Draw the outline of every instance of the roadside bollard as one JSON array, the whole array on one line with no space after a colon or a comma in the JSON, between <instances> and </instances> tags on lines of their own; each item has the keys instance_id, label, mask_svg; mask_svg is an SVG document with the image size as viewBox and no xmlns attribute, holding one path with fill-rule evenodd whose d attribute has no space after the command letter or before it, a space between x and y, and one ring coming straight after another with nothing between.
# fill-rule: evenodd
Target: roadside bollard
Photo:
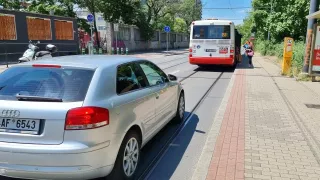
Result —
<instances>
[{"instance_id":1,"label":"roadside bollard","mask_svg":"<svg viewBox=\"0 0 320 180\"><path fill-rule=\"evenodd\" d=\"M111 54L114 54L114 47L112 47L111 50Z\"/></svg>"},{"instance_id":2,"label":"roadside bollard","mask_svg":"<svg viewBox=\"0 0 320 180\"><path fill-rule=\"evenodd\" d=\"M85 54L85 48L82 48L82 54Z\"/></svg>"},{"instance_id":3,"label":"roadside bollard","mask_svg":"<svg viewBox=\"0 0 320 180\"><path fill-rule=\"evenodd\" d=\"M93 48L93 54L94 54L98 53L96 52L96 48Z\"/></svg>"},{"instance_id":4,"label":"roadside bollard","mask_svg":"<svg viewBox=\"0 0 320 180\"><path fill-rule=\"evenodd\" d=\"M117 55L119 55L119 48L117 46Z\"/></svg>"},{"instance_id":5,"label":"roadside bollard","mask_svg":"<svg viewBox=\"0 0 320 180\"><path fill-rule=\"evenodd\" d=\"M99 48L99 54L102 54L102 48Z\"/></svg>"},{"instance_id":6,"label":"roadside bollard","mask_svg":"<svg viewBox=\"0 0 320 180\"><path fill-rule=\"evenodd\" d=\"M121 52L120 52L122 56L124 53L123 48L121 48Z\"/></svg>"},{"instance_id":7,"label":"roadside bollard","mask_svg":"<svg viewBox=\"0 0 320 180\"><path fill-rule=\"evenodd\" d=\"M127 47L126 49L126 55L128 55L128 51L129 51Z\"/></svg>"}]
</instances>

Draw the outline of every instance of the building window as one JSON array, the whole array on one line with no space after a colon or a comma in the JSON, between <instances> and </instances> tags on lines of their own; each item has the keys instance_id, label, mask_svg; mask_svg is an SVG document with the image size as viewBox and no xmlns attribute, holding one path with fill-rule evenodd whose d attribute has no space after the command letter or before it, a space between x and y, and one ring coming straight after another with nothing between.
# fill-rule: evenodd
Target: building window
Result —
<instances>
[{"instance_id":1,"label":"building window","mask_svg":"<svg viewBox=\"0 0 320 180\"><path fill-rule=\"evenodd\" d=\"M16 40L17 38L16 32L15 17L14 15L4 14L0 14L0 40Z\"/></svg>"},{"instance_id":2,"label":"building window","mask_svg":"<svg viewBox=\"0 0 320 180\"><path fill-rule=\"evenodd\" d=\"M101 30L106 30L106 26L98 26L98 30L103 31Z\"/></svg>"},{"instance_id":3,"label":"building window","mask_svg":"<svg viewBox=\"0 0 320 180\"><path fill-rule=\"evenodd\" d=\"M29 40L52 40L51 27L51 23L50 19L41 18L35 17L26 17L27 21L27 26L28 36Z\"/></svg>"},{"instance_id":4,"label":"building window","mask_svg":"<svg viewBox=\"0 0 320 180\"><path fill-rule=\"evenodd\" d=\"M54 20L55 26L55 32L56 40L74 40L74 36L73 23L74 22L70 21Z\"/></svg>"},{"instance_id":5,"label":"building window","mask_svg":"<svg viewBox=\"0 0 320 180\"><path fill-rule=\"evenodd\" d=\"M98 21L104 21L104 18L102 17L98 17Z\"/></svg>"}]
</instances>

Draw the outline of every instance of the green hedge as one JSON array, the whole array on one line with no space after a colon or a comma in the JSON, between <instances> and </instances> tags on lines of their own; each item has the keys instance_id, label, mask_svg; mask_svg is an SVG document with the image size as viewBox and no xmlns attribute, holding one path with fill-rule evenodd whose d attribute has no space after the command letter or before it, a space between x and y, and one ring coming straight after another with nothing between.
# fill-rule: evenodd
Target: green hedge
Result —
<instances>
[{"instance_id":1,"label":"green hedge","mask_svg":"<svg viewBox=\"0 0 320 180\"><path fill-rule=\"evenodd\" d=\"M255 49L259 52L264 56L267 55L272 56L276 56L281 60L282 60L283 54L283 42L281 43L277 43L270 41L260 41L258 40L255 44ZM305 43L301 41L297 41L294 43L293 50L292 69L293 73L296 74L300 73L301 70L303 66L303 62L305 49Z\"/></svg>"}]
</instances>

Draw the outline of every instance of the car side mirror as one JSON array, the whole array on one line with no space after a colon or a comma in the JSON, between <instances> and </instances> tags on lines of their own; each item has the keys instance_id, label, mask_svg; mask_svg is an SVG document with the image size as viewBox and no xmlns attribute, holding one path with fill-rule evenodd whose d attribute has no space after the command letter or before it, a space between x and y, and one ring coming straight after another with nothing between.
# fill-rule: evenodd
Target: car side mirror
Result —
<instances>
[{"instance_id":1,"label":"car side mirror","mask_svg":"<svg viewBox=\"0 0 320 180\"><path fill-rule=\"evenodd\" d=\"M177 77L171 74L168 74L169 79L172 81L177 81Z\"/></svg>"}]
</instances>

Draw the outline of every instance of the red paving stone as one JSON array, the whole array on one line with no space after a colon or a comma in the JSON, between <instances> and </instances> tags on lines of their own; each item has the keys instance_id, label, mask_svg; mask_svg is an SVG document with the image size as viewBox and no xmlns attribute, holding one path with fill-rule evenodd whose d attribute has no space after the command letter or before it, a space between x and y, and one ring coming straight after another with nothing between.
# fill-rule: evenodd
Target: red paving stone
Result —
<instances>
[{"instance_id":1,"label":"red paving stone","mask_svg":"<svg viewBox=\"0 0 320 180\"><path fill-rule=\"evenodd\" d=\"M245 75L244 77L245 70L238 70L236 76L235 80L227 106L221 126L219 135L216 142L213 156L211 160L206 179L209 180L244 180L244 162L245 122Z\"/></svg>"}]
</instances>

